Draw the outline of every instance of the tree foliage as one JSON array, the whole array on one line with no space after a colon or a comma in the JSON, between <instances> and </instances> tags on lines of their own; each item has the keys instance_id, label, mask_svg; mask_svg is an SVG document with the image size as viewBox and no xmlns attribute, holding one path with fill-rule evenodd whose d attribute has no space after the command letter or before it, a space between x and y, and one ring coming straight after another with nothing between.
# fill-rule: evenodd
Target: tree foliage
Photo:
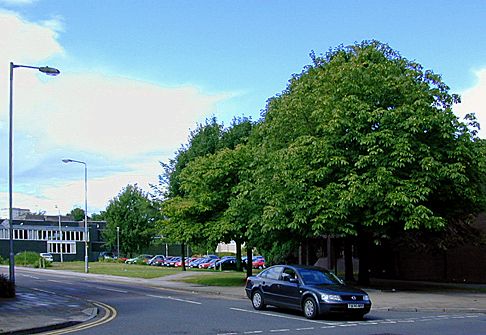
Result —
<instances>
[{"instance_id":1,"label":"tree foliage","mask_svg":"<svg viewBox=\"0 0 486 335\"><path fill-rule=\"evenodd\" d=\"M149 196L142 191L137 185L127 185L116 197L110 200L109 204L104 213L104 217L107 222L106 228L103 232L103 236L107 247L113 249L117 246L117 227L119 227L120 233L120 252L124 254L131 255L135 253L141 253L144 248L150 245L153 238L156 234L155 225L156 220L160 217L160 210L157 203L150 200Z\"/></svg>"},{"instance_id":2,"label":"tree foliage","mask_svg":"<svg viewBox=\"0 0 486 335\"><path fill-rule=\"evenodd\" d=\"M346 47L341 46L321 56L311 55L312 63L299 74L293 76L282 93L270 99L259 123L255 126L244 122L236 123L226 131L213 119L193 132L188 145L179 151L161 179L167 186L164 208L166 232L183 241L197 243L239 238L280 258L284 252L306 239L331 234L359 237L362 271L366 271L366 249L373 239L398 237L406 230L411 237L417 232L465 232L470 218L485 208L485 142L477 138L477 121L471 113L462 122L452 113L452 106L461 101L442 80L440 76L405 58L385 44L375 41L366 41ZM280 241L287 242L281 253L272 246ZM436 234L443 242L445 237Z\"/></svg>"}]
</instances>

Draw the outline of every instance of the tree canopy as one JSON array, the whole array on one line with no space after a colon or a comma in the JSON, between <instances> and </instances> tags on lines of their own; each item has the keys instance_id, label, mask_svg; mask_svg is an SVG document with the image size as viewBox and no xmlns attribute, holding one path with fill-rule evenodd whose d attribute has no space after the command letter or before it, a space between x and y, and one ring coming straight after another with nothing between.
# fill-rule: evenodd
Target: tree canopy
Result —
<instances>
[{"instance_id":1,"label":"tree canopy","mask_svg":"<svg viewBox=\"0 0 486 335\"><path fill-rule=\"evenodd\" d=\"M177 236L186 241L208 240L219 241L240 236L254 246L269 250L271 241L298 242L308 238L331 234L357 237L369 244L374 238L385 238L408 231L438 231L458 222L464 222L485 208L485 167L484 142L476 137L477 122L472 114L462 122L453 114L452 106L460 101L438 75L413 61L409 61L387 45L376 41L367 41L346 47L341 46L321 56L311 55L312 63L299 74L292 77L285 91L269 100L258 124L239 133L244 127L225 132L214 120L193 133L189 145L179 152L166 174L169 190L164 206L168 222L176 223ZM361 246L361 259L365 265L366 243ZM224 143L224 132L231 141ZM288 250L295 244L287 243Z\"/></svg>"}]
</instances>

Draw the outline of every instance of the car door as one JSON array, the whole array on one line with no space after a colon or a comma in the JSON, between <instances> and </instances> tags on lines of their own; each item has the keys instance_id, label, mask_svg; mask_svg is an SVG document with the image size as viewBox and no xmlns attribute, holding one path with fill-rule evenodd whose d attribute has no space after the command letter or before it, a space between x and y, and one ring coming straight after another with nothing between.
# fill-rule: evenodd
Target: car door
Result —
<instances>
[{"instance_id":1,"label":"car door","mask_svg":"<svg viewBox=\"0 0 486 335\"><path fill-rule=\"evenodd\" d=\"M278 285L280 284L280 277L283 270L283 266L275 266L266 270L263 276L261 276L262 280L261 284L261 288L263 293L265 302L271 305L279 305L279 289Z\"/></svg>"},{"instance_id":2,"label":"car door","mask_svg":"<svg viewBox=\"0 0 486 335\"><path fill-rule=\"evenodd\" d=\"M277 287L278 291L278 300L286 307L291 308L295 308L300 309L301 295L301 290L299 281L297 273L294 269L289 267L285 267L282 272L279 283Z\"/></svg>"}]
</instances>

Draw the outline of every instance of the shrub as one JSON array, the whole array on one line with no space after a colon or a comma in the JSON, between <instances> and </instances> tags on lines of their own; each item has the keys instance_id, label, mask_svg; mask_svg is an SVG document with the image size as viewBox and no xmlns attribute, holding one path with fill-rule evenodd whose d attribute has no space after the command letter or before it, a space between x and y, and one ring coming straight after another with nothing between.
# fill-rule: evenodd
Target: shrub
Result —
<instances>
[{"instance_id":1,"label":"shrub","mask_svg":"<svg viewBox=\"0 0 486 335\"><path fill-rule=\"evenodd\" d=\"M6 275L0 274L0 297L3 298L11 298L15 297L15 288L14 284L10 281Z\"/></svg>"},{"instance_id":2,"label":"shrub","mask_svg":"<svg viewBox=\"0 0 486 335\"><path fill-rule=\"evenodd\" d=\"M41 257L38 253L30 251L26 251L16 254L15 256L15 264L21 266L39 267L39 265Z\"/></svg>"}]
</instances>

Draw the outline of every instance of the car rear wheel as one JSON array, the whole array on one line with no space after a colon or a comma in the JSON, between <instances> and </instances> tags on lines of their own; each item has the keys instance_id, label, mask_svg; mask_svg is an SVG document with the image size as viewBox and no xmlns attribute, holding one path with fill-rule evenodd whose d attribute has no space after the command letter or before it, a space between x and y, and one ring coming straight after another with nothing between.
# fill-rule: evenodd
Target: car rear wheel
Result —
<instances>
[{"instance_id":1,"label":"car rear wheel","mask_svg":"<svg viewBox=\"0 0 486 335\"><path fill-rule=\"evenodd\" d=\"M305 317L309 319L314 319L317 317L318 311L317 303L315 301L312 297L309 297L305 299L303 305L303 309Z\"/></svg>"},{"instance_id":2,"label":"car rear wheel","mask_svg":"<svg viewBox=\"0 0 486 335\"><path fill-rule=\"evenodd\" d=\"M255 291L252 296L252 304L255 310L261 310L265 308L265 306L263 296L261 292L259 291Z\"/></svg>"}]
</instances>

